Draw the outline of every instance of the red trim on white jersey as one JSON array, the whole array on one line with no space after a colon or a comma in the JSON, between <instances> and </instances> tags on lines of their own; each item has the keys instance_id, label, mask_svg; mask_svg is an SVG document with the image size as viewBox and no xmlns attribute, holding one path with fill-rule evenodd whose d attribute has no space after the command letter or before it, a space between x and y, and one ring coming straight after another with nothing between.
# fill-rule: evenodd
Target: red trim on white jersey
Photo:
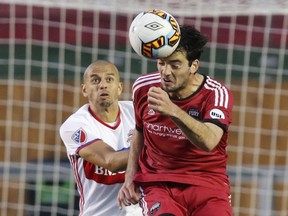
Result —
<instances>
[{"instance_id":1,"label":"red trim on white jersey","mask_svg":"<svg viewBox=\"0 0 288 216\"><path fill-rule=\"evenodd\" d=\"M120 125L121 121L120 114L121 114L121 110L119 109L116 121L117 121L115 125L113 126L110 125L103 121L95 115L90 106L88 108L89 113L98 121L102 124L106 126L107 127L112 128L110 129L115 129Z\"/></svg>"},{"instance_id":2,"label":"red trim on white jersey","mask_svg":"<svg viewBox=\"0 0 288 216\"><path fill-rule=\"evenodd\" d=\"M69 155L69 159L71 164L72 169L74 173L76 183L80 197L79 203L79 207L80 213L79 215L81 215L83 214L84 202L85 204L84 196L83 187L80 176L78 170L78 156L74 155Z\"/></svg>"}]
</instances>

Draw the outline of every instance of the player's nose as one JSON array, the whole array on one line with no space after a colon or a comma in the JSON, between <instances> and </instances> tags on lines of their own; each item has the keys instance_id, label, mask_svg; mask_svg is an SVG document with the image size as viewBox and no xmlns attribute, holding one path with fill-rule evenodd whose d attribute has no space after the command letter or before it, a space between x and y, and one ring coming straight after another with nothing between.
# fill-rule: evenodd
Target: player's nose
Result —
<instances>
[{"instance_id":1,"label":"player's nose","mask_svg":"<svg viewBox=\"0 0 288 216\"><path fill-rule=\"evenodd\" d=\"M163 66L162 71L163 75L167 76L171 74L171 68L166 64L167 65Z\"/></svg>"},{"instance_id":2,"label":"player's nose","mask_svg":"<svg viewBox=\"0 0 288 216\"><path fill-rule=\"evenodd\" d=\"M106 81L104 79L100 81L99 86L101 88L107 88L108 85Z\"/></svg>"}]
</instances>

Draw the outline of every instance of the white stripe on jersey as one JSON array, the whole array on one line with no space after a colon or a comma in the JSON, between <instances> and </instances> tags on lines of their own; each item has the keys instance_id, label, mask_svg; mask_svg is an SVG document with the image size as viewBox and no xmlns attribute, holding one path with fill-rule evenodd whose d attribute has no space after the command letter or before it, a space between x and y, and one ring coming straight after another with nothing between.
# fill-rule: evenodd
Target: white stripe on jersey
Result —
<instances>
[{"instance_id":1,"label":"white stripe on jersey","mask_svg":"<svg viewBox=\"0 0 288 216\"><path fill-rule=\"evenodd\" d=\"M213 90L215 93L215 106L223 106L226 108L228 108L229 96L227 89L227 88L220 83L215 80L211 79L208 75L207 78L205 85L204 83L204 86L205 88L211 90Z\"/></svg>"},{"instance_id":2,"label":"white stripe on jersey","mask_svg":"<svg viewBox=\"0 0 288 216\"><path fill-rule=\"evenodd\" d=\"M132 98L134 98L134 95L137 90L141 87L152 84L157 83L161 82L160 81L160 74L158 73L154 73L156 74L150 74L139 77L134 83L132 87L133 92L132 93Z\"/></svg>"},{"instance_id":3,"label":"white stripe on jersey","mask_svg":"<svg viewBox=\"0 0 288 216\"><path fill-rule=\"evenodd\" d=\"M147 79L148 78L157 76L155 77L158 77L158 75L160 79L160 74L161 73L153 73L151 74L146 74L141 76L137 78L135 82L136 82Z\"/></svg>"}]
</instances>

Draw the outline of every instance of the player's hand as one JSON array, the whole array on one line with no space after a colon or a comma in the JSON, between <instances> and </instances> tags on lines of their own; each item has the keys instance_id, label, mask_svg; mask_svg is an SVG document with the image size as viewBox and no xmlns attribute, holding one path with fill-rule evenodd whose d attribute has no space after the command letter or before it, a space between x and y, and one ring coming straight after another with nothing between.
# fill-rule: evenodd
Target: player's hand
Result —
<instances>
[{"instance_id":1,"label":"player's hand","mask_svg":"<svg viewBox=\"0 0 288 216\"><path fill-rule=\"evenodd\" d=\"M141 197L139 190L138 186L137 188L133 181L125 181L118 194L118 196L117 200L119 208L122 208L123 204L124 206L128 206L132 204L137 204L139 201Z\"/></svg>"},{"instance_id":2,"label":"player's hand","mask_svg":"<svg viewBox=\"0 0 288 216\"><path fill-rule=\"evenodd\" d=\"M159 112L160 113L164 115L172 116L177 112L178 106L177 106L171 101L167 92L162 89L158 87L151 87L148 92L148 97L147 99L149 104L148 105L149 108Z\"/></svg>"}]
</instances>

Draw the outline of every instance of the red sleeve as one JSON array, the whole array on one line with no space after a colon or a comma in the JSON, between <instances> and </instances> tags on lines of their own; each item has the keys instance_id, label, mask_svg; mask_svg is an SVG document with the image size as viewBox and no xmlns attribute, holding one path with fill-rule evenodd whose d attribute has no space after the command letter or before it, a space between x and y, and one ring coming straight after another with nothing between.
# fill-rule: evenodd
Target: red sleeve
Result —
<instances>
[{"instance_id":1,"label":"red sleeve","mask_svg":"<svg viewBox=\"0 0 288 216\"><path fill-rule=\"evenodd\" d=\"M222 128L225 132L232 120L232 111L234 100L232 92L224 86L220 87L222 88L218 88L213 91L211 91L211 93L207 99L206 104L203 121L206 122L210 122L215 124Z\"/></svg>"}]
</instances>

